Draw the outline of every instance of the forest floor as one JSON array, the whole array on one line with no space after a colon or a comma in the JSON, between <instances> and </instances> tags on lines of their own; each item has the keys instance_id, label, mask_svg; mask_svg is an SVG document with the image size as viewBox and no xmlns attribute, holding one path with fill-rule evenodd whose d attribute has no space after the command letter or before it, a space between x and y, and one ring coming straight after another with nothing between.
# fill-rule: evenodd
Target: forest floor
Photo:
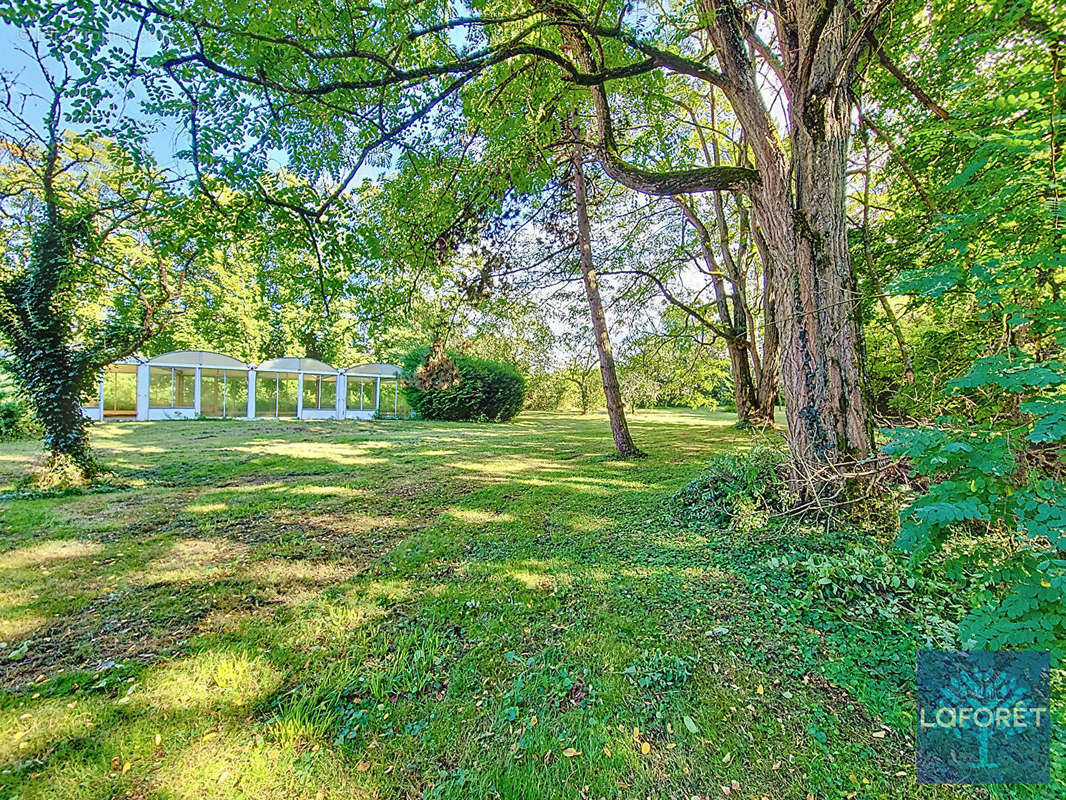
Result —
<instances>
[{"instance_id":1,"label":"forest floor","mask_svg":"<svg viewBox=\"0 0 1066 800\"><path fill-rule=\"evenodd\" d=\"M669 500L718 451L751 446L751 436L734 428L728 415L661 410L634 414L634 438L651 456L639 462L614 461L605 417L525 412L512 424L478 425L398 421L325 423L212 421L110 424L94 428L94 442L113 478L107 490L54 496L22 495L14 488L39 453L37 441L0 444L0 795L39 798L509 798L893 798L989 796L960 788L915 786L912 697L882 676L861 631L849 656L814 628L794 625L770 609L748 559L720 536L677 524Z\"/></svg>"}]
</instances>

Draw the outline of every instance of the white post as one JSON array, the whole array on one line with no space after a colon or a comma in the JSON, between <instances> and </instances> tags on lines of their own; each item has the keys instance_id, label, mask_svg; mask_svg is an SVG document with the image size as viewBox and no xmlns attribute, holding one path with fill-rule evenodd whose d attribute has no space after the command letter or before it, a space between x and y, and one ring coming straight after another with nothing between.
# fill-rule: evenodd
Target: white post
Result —
<instances>
[{"instance_id":1,"label":"white post","mask_svg":"<svg viewBox=\"0 0 1066 800\"><path fill-rule=\"evenodd\" d=\"M147 363L138 363L136 371L136 419L140 421L145 421L149 419L149 381L150 369Z\"/></svg>"},{"instance_id":2,"label":"white post","mask_svg":"<svg viewBox=\"0 0 1066 800\"><path fill-rule=\"evenodd\" d=\"M297 396L296 417L299 419L303 419L303 393L304 375L302 371L297 373Z\"/></svg>"},{"instance_id":3,"label":"white post","mask_svg":"<svg viewBox=\"0 0 1066 800\"><path fill-rule=\"evenodd\" d=\"M197 366L194 373L194 415L198 417L201 413L201 392L202 386L201 367Z\"/></svg>"},{"instance_id":4,"label":"white post","mask_svg":"<svg viewBox=\"0 0 1066 800\"><path fill-rule=\"evenodd\" d=\"M375 412L380 416L380 392L381 388L380 386L381 380L380 376L375 379Z\"/></svg>"},{"instance_id":5,"label":"white post","mask_svg":"<svg viewBox=\"0 0 1066 800\"><path fill-rule=\"evenodd\" d=\"M345 373L338 373L336 385L337 389L335 407L336 412L335 416L337 420L344 420L346 416L347 382L347 377Z\"/></svg>"},{"instance_id":6,"label":"white post","mask_svg":"<svg viewBox=\"0 0 1066 800\"><path fill-rule=\"evenodd\" d=\"M247 375L247 401L246 414L249 419L255 418L256 406L256 372L254 368L249 368Z\"/></svg>"}]
</instances>

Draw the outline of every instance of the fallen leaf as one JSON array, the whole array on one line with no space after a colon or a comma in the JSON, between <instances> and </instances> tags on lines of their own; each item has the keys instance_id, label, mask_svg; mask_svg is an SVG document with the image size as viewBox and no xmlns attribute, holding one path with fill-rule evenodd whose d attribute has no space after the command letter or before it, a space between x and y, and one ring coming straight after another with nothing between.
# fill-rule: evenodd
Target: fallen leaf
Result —
<instances>
[{"instance_id":1,"label":"fallen leaf","mask_svg":"<svg viewBox=\"0 0 1066 800\"><path fill-rule=\"evenodd\" d=\"M698 728L690 716L683 716L683 723L688 731L693 734L698 733Z\"/></svg>"},{"instance_id":2,"label":"fallen leaf","mask_svg":"<svg viewBox=\"0 0 1066 800\"><path fill-rule=\"evenodd\" d=\"M764 694L764 686L760 683L757 687L757 694L762 695Z\"/></svg>"},{"instance_id":3,"label":"fallen leaf","mask_svg":"<svg viewBox=\"0 0 1066 800\"><path fill-rule=\"evenodd\" d=\"M564 756L568 758L572 758L581 755L581 751L578 750L572 747L569 747L562 751Z\"/></svg>"},{"instance_id":4,"label":"fallen leaf","mask_svg":"<svg viewBox=\"0 0 1066 800\"><path fill-rule=\"evenodd\" d=\"M362 772L369 770L370 766L370 762L362 761L357 764L356 769Z\"/></svg>"},{"instance_id":5,"label":"fallen leaf","mask_svg":"<svg viewBox=\"0 0 1066 800\"><path fill-rule=\"evenodd\" d=\"M642 754L646 755L650 753L651 747L650 743L646 742L641 742L640 749Z\"/></svg>"}]
</instances>

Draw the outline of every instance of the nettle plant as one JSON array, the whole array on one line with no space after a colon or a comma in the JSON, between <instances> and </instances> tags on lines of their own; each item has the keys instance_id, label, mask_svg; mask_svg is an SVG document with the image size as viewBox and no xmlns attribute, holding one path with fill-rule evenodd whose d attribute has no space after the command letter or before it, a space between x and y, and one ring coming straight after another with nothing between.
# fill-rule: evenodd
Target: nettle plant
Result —
<instances>
[{"instance_id":1,"label":"nettle plant","mask_svg":"<svg viewBox=\"0 0 1066 800\"><path fill-rule=\"evenodd\" d=\"M891 429L887 453L908 458L914 472L931 480L929 489L901 511L899 545L917 560L943 547L953 534L989 537L998 556L980 560L988 590L984 602L967 616L959 629L963 646L984 648L1033 647L1051 650L1054 661L1061 662L1066 653L1066 491L1062 453L1066 436L1066 365L1056 361L1037 361L1023 354L998 354L978 360L967 375L953 381L954 392L973 401L968 415L941 419L936 427Z\"/></svg>"}]
</instances>

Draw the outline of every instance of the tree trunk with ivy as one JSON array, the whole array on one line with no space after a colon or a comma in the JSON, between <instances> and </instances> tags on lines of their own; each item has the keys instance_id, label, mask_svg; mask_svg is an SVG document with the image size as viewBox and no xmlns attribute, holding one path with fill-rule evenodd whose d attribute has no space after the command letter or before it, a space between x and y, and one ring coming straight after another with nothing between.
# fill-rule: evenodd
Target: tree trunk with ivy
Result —
<instances>
[{"instance_id":1,"label":"tree trunk with ivy","mask_svg":"<svg viewBox=\"0 0 1066 800\"><path fill-rule=\"evenodd\" d=\"M6 331L13 344L12 370L17 381L29 398L44 430L44 444L50 455L50 469L75 468L83 477L92 478L98 470L88 440L88 422L81 410L80 397L97 370L87 352L69 346L70 318L63 311L59 294L66 290L63 284L71 266L75 227L62 217L54 199L46 199L43 220L33 237L30 263L27 271L0 287Z\"/></svg>"}]
</instances>

